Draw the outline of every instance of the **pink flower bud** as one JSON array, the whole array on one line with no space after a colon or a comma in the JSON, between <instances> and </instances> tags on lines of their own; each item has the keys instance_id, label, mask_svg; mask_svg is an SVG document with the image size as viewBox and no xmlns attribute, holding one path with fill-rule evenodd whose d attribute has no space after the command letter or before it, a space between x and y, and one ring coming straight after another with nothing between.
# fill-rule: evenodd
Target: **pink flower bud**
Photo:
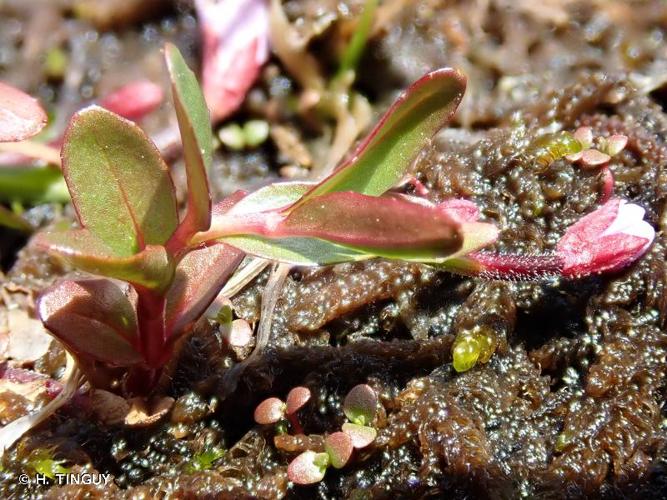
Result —
<instances>
[{"instance_id":1,"label":"pink flower bud","mask_svg":"<svg viewBox=\"0 0 667 500\"><path fill-rule=\"evenodd\" d=\"M99 101L99 105L129 120L138 120L159 107L163 99L164 95L162 88L158 85L148 80L142 80L129 83L119 88L113 92L107 95Z\"/></svg>"},{"instance_id":2,"label":"pink flower bud","mask_svg":"<svg viewBox=\"0 0 667 500\"><path fill-rule=\"evenodd\" d=\"M645 210L639 206L615 197L593 212L587 215L568 228L566 232L557 245L557 254L563 261L563 276L574 277L620 269L638 259L648 248L654 239L655 231L649 223L643 220Z\"/></svg>"},{"instance_id":3,"label":"pink flower bud","mask_svg":"<svg viewBox=\"0 0 667 500\"><path fill-rule=\"evenodd\" d=\"M246 94L258 76L261 68L268 58L268 32L269 28L268 9L268 2L263 0L195 0L196 11L200 22L203 39L203 57L202 70L203 92L211 113L212 122L220 121L232 113L242 104Z\"/></svg>"}]
</instances>

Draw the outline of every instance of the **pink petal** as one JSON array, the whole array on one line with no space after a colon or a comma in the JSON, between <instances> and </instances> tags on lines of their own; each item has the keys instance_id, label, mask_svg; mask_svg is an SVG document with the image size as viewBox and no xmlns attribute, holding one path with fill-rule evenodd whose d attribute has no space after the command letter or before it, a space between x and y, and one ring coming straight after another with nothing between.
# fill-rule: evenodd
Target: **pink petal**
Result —
<instances>
[{"instance_id":1,"label":"pink petal","mask_svg":"<svg viewBox=\"0 0 667 500\"><path fill-rule=\"evenodd\" d=\"M127 119L134 121L138 120L151 112L161 105L164 95L164 93L161 87L147 80L141 80L126 84L113 92L107 95L99 101L99 105Z\"/></svg>"},{"instance_id":2,"label":"pink petal","mask_svg":"<svg viewBox=\"0 0 667 500\"><path fill-rule=\"evenodd\" d=\"M268 58L268 3L264 0L195 0L196 11L200 21L203 40L203 62L202 75L204 95L211 112L212 122L220 121L235 111L242 103L246 94L258 76L261 67Z\"/></svg>"},{"instance_id":3,"label":"pink petal","mask_svg":"<svg viewBox=\"0 0 667 500\"><path fill-rule=\"evenodd\" d=\"M585 216L568 229L557 245L557 252L564 262L563 274L567 276L582 276L594 273L617 270L635 261L648 249L654 238L655 232L652 226L643 220L644 211L641 207L616 198L610 200L597 210Z\"/></svg>"}]
</instances>

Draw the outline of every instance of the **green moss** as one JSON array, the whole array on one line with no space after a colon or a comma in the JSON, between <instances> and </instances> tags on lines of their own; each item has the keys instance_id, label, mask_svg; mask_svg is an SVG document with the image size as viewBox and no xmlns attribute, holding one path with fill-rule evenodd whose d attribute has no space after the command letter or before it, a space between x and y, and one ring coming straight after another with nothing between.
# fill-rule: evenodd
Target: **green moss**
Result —
<instances>
[{"instance_id":1,"label":"green moss","mask_svg":"<svg viewBox=\"0 0 667 500\"><path fill-rule=\"evenodd\" d=\"M186 466L186 471L190 473L207 470L212 468L215 462L223 457L225 453L224 449L217 447L211 447L197 454L195 454Z\"/></svg>"},{"instance_id":2,"label":"green moss","mask_svg":"<svg viewBox=\"0 0 667 500\"><path fill-rule=\"evenodd\" d=\"M56 474L68 474L71 470L71 468L63 466L64 460L55 460L53 449L44 448L40 448L32 451L26 460L26 468L33 471L36 474L41 475L53 480Z\"/></svg>"}]
</instances>

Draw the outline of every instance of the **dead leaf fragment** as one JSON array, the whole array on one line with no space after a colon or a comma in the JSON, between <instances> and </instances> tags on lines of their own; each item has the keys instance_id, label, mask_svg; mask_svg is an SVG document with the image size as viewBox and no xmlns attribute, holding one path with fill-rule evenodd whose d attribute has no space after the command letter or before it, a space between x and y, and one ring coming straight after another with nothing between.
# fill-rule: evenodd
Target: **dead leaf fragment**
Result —
<instances>
[{"instance_id":1,"label":"dead leaf fragment","mask_svg":"<svg viewBox=\"0 0 667 500\"><path fill-rule=\"evenodd\" d=\"M158 397L147 401L146 398L136 397L128 400L130 405L130 409L124 420L126 425L132 427L147 427L157 422L167 414L173 405L175 400L170 397Z\"/></svg>"},{"instance_id":2,"label":"dead leaf fragment","mask_svg":"<svg viewBox=\"0 0 667 500\"><path fill-rule=\"evenodd\" d=\"M0 357L7 359L12 359L21 364L31 363L39 359L49 351L53 338L47 332L40 321L29 316L28 312L22 309L10 309L3 312L4 324L0 329Z\"/></svg>"}]
</instances>

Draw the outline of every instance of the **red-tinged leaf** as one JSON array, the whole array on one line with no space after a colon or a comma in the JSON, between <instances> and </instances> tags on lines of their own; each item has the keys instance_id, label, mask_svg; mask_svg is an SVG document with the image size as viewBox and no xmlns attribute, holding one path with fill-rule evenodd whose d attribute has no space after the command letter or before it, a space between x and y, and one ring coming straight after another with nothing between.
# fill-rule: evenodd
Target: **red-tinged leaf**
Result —
<instances>
[{"instance_id":1,"label":"red-tinged leaf","mask_svg":"<svg viewBox=\"0 0 667 500\"><path fill-rule=\"evenodd\" d=\"M173 184L167 167L155 146L136 125L100 107L92 106L74 115L67 130L62 155L63 173L81 224L97 236L118 256L129 256L141 250L148 245L162 245L170 238L178 223L178 218Z\"/></svg>"},{"instance_id":2,"label":"red-tinged leaf","mask_svg":"<svg viewBox=\"0 0 667 500\"><path fill-rule=\"evenodd\" d=\"M311 398L311 391L305 387L299 386L290 390L287 396L286 401L286 412L291 415L294 414L302 408Z\"/></svg>"},{"instance_id":3,"label":"red-tinged leaf","mask_svg":"<svg viewBox=\"0 0 667 500\"><path fill-rule=\"evenodd\" d=\"M107 95L98 102L100 106L129 120L136 121L158 108L162 102L164 97L164 92L160 86L148 80L139 80L127 84Z\"/></svg>"},{"instance_id":4,"label":"red-tinged leaf","mask_svg":"<svg viewBox=\"0 0 667 500\"><path fill-rule=\"evenodd\" d=\"M45 291L38 299L37 309L40 317L49 331L57 338L75 355L88 360L93 359L115 366L128 366L142 361L141 356L134 347L137 341L137 323L133 301L129 289L124 291L110 280L93 279L74 281L61 281Z\"/></svg>"},{"instance_id":5,"label":"red-tinged leaf","mask_svg":"<svg viewBox=\"0 0 667 500\"><path fill-rule=\"evenodd\" d=\"M342 425L342 431L350 437L354 448L359 449L363 448L371 444L377 436L377 432L375 428L371 427L347 422Z\"/></svg>"},{"instance_id":6,"label":"red-tinged leaf","mask_svg":"<svg viewBox=\"0 0 667 500\"><path fill-rule=\"evenodd\" d=\"M187 177L188 190L187 209L185 218L181 223L174 238L177 246L185 242L196 232L208 230L210 224L211 200L207 176L212 160L213 140L208 109L194 73L189 69L177 48L168 43L165 47L165 55L172 85L172 92L183 146Z\"/></svg>"},{"instance_id":7,"label":"red-tinged leaf","mask_svg":"<svg viewBox=\"0 0 667 500\"><path fill-rule=\"evenodd\" d=\"M477 211L472 203L461 200L455 203L446 202L436 206L424 200L400 195L383 197L366 197L352 193L339 193L328 196L344 198L348 196L364 200L368 204L366 213L349 204L337 203L343 212L340 218L333 212L325 213L324 223L319 227L312 221L302 225L300 219L292 224L294 213L307 217L311 206L317 208L312 213L324 210L313 200L286 217L277 211L258 212L264 199L272 209L280 209L286 201L293 199L306 184L277 184L275 191L271 186L262 189L259 195L251 194L237 203L229 212L214 213L211 231L198 234L194 241L201 242L216 238L256 256L301 265L329 264L346 261L355 261L378 257L445 265L457 268L459 257L488 245L497 239L498 231L493 224L478 222L465 222L476 217ZM331 227L336 230L348 223L352 233L360 239L371 233L363 233L370 224L378 230L392 229L387 235L398 234L407 226L411 232L422 226L424 233L407 242L404 238L404 248L385 242L384 248L373 241L367 247L344 242L350 234L324 233ZM456 251L441 244L426 246L424 241L434 234L432 230L433 218L439 221L448 219L454 223L463 242ZM391 206L407 207L411 210L400 209L400 225L396 226L385 212L375 210L376 206L384 207L387 203ZM378 213L383 217L378 220Z\"/></svg>"},{"instance_id":8,"label":"red-tinged leaf","mask_svg":"<svg viewBox=\"0 0 667 500\"><path fill-rule=\"evenodd\" d=\"M429 73L411 85L394 103L367 137L358 147L350 159L341 165L337 170L311 190L296 206L327 193L351 191L372 196L379 196L398 183L403 177L418 153L439 130L447 124L456 110L465 90L466 80L463 74L450 68L444 68Z\"/></svg>"},{"instance_id":9,"label":"red-tinged leaf","mask_svg":"<svg viewBox=\"0 0 667 500\"><path fill-rule=\"evenodd\" d=\"M168 335L180 335L195 321L201 316L220 290L231 274L241 262L244 254L233 247L223 244L213 244L190 252L183 258L177 267L173 283L167 293L166 322Z\"/></svg>"},{"instance_id":10,"label":"red-tinged leaf","mask_svg":"<svg viewBox=\"0 0 667 500\"><path fill-rule=\"evenodd\" d=\"M436 206L423 204L414 199L391 197L374 197L351 192L343 192L324 195L310 200L291 211L284 221L277 226L275 234L280 237L314 237L341 244L370 249L437 249L443 255L451 254L457 251L461 245L459 225L446 211L438 210ZM271 231L262 235L271 236Z\"/></svg>"},{"instance_id":11,"label":"red-tinged leaf","mask_svg":"<svg viewBox=\"0 0 667 500\"><path fill-rule=\"evenodd\" d=\"M24 140L37 134L45 125L47 121L47 115L39 104L37 100L19 90L4 83L0 82L0 142L12 142Z\"/></svg>"},{"instance_id":12,"label":"red-tinged leaf","mask_svg":"<svg viewBox=\"0 0 667 500\"><path fill-rule=\"evenodd\" d=\"M328 436L325 440L325 449L328 454L332 466L339 469L345 466L349 460L354 449L352 440L348 434L339 431Z\"/></svg>"},{"instance_id":13,"label":"red-tinged leaf","mask_svg":"<svg viewBox=\"0 0 667 500\"><path fill-rule=\"evenodd\" d=\"M285 403L278 398L272 397L261 402L256 408L254 412L254 420L261 425L266 425L275 423L282 419L285 413Z\"/></svg>"},{"instance_id":14,"label":"red-tinged leaf","mask_svg":"<svg viewBox=\"0 0 667 500\"><path fill-rule=\"evenodd\" d=\"M439 210L436 206L415 198L401 197L373 197L351 192L329 194L308 201L286 215L276 212L249 213L244 215L224 214L215 217L210 231L199 236L207 239L222 238L226 236L251 235L272 238L319 238L333 243L365 249L396 251L402 249L413 251L420 249L435 249L439 255L450 255L457 251L461 245L458 223L444 210Z\"/></svg>"},{"instance_id":15,"label":"red-tinged leaf","mask_svg":"<svg viewBox=\"0 0 667 500\"><path fill-rule=\"evenodd\" d=\"M314 484L320 482L324 478L329 462L329 455L326 453L317 453L313 451L306 451L295 458L288 466L287 472L289 480L296 484L305 485Z\"/></svg>"},{"instance_id":16,"label":"red-tinged leaf","mask_svg":"<svg viewBox=\"0 0 667 500\"><path fill-rule=\"evenodd\" d=\"M153 289L162 289L170 283L174 272L173 263L164 247L150 245L140 252L126 257L116 255L98 238L86 230L68 230L40 233L35 237L34 244L49 252L58 256L73 266L81 270L96 274L119 279Z\"/></svg>"},{"instance_id":17,"label":"red-tinged leaf","mask_svg":"<svg viewBox=\"0 0 667 500\"><path fill-rule=\"evenodd\" d=\"M211 117L214 122L220 121L235 111L242 103L246 94L258 76L261 67L268 59L268 2L264 0L195 0L195 8L200 22L203 41L203 52L202 75L204 95L211 111Z\"/></svg>"},{"instance_id":18,"label":"red-tinged leaf","mask_svg":"<svg viewBox=\"0 0 667 500\"><path fill-rule=\"evenodd\" d=\"M379 402L376 392L369 386L365 384L359 384L351 389L344 399L343 410L347 418L353 423L360 425L370 425L373 421L377 413L377 409Z\"/></svg>"}]
</instances>

